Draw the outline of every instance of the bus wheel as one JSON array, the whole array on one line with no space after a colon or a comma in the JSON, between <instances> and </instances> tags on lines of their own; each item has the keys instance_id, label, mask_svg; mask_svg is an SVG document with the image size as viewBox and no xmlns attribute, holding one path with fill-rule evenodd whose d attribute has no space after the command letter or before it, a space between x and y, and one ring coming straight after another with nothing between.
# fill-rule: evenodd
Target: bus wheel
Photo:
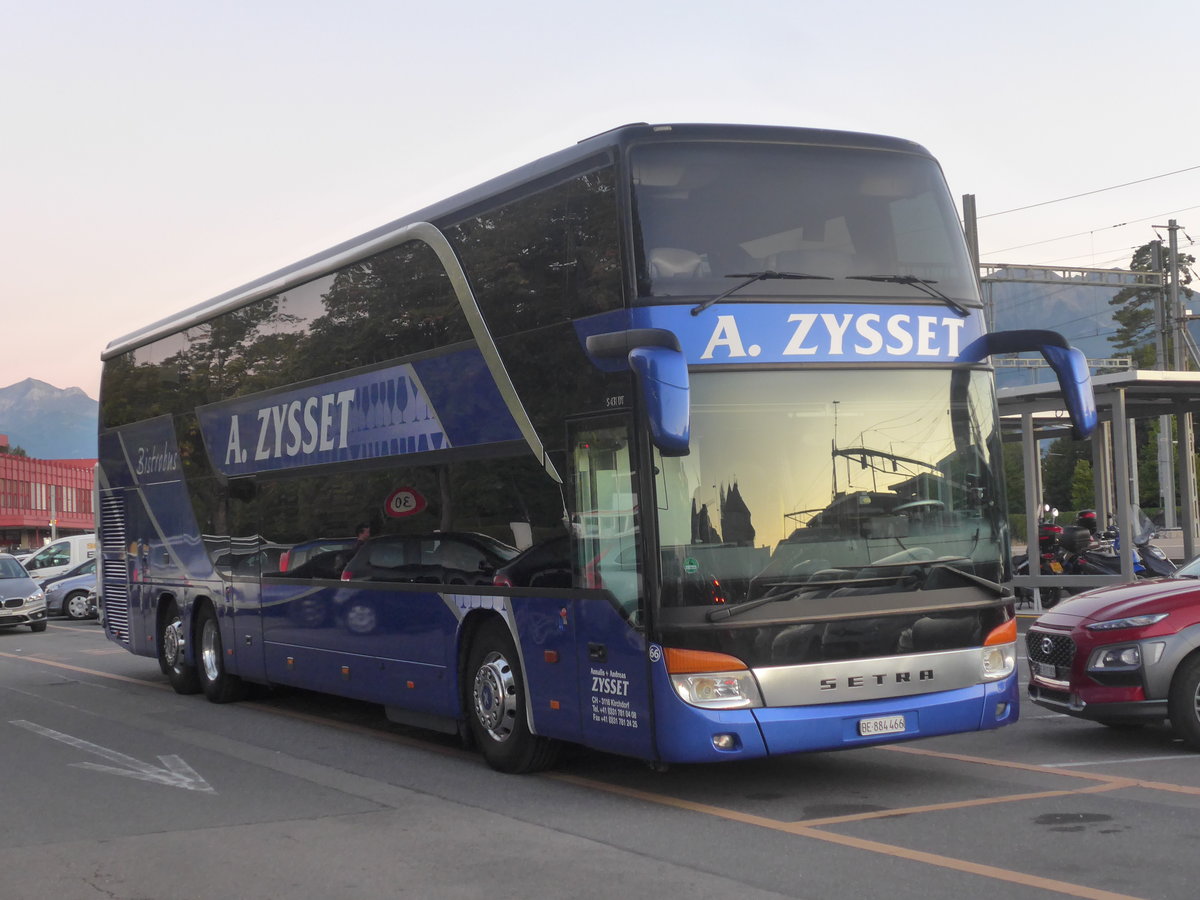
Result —
<instances>
[{"instance_id":1,"label":"bus wheel","mask_svg":"<svg viewBox=\"0 0 1200 900\"><path fill-rule=\"evenodd\" d=\"M482 626L473 640L467 662L468 715L471 732L486 761L496 770L509 773L526 773L541 770L553 764L559 749L558 742L530 733L526 711L525 688L514 644L505 623L493 618Z\"/></svg>"},{"instance_id":2,"label":"bus wheel","mask_svg":"<svg viewBox=\"0 0 1200 900\"><path fill-rule=\"evenodd\" d=\"M173 601L168 601L168 606L161 619L157 652L160 669L167 677L174 690L180 694L197 694L201 689L198 673L194 666L186 664L186 639L185 626L177 606Z\"/></svg>"},{"instance_id":3,"label":"bus wheel","mask_svg":"<svg viewBox=\"0 0 1200 900\"><path fill-rule=\"evenodd\" d=\"M200 681L207 699L215 703L226 703L242 699L244 688L241 679L228 673L225 668L222 643L218 620L212 607L206 604L202 607L197 620L197 630L200 642L198 656Z\"/></svg>"}]
</instances>

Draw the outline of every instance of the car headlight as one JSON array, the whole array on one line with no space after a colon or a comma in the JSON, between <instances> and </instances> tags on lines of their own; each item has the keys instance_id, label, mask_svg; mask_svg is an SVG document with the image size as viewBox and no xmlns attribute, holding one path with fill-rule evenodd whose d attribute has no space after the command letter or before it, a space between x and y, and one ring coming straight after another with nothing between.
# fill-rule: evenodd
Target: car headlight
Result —
<instances>
[{"instance_id":1,"label":"car headlight","mask_svg":"<svg viewBox=\"0 0 1200 900\"><path fill-rule=\"evenodd\" d=\"M1091 631L1098 631L1145 627L1161 621L1167 617L1169 613L1157 613L1131 616L1089 624L1084 627Z\"/></svg>"},{"instance_id":2,"label":"car headlight","mask_svg":"<svg viewBox=\"0 0 1200 900\"><path fill-rule=\"evenodd\" d=\"M1130 671L1141 668L1142 658L1141 647L1137 643L1127 645L1115 645L1096 649L1091 655L1088 662L1088 669L1107 672L1116 671Z\"/></svg>"},{"instance_id":3,"label":"car headlight","mask_svg":"<svg viewBox=\"0 0 1200 900\"><path fill-rule=\"evenodd\" d=\"M26 606L35 605L39 603L44 603L46 597L45 592L39 589L26 597L24 602Z\"/></svg>"}]
</instances>

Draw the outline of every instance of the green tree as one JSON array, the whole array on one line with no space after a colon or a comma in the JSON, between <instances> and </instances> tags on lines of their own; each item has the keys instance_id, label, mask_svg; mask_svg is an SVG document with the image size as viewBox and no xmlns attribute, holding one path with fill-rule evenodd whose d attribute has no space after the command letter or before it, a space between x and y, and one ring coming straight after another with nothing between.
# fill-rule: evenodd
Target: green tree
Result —
<instances>
[{"instance_id":1,"label":"green tree","mask_svg":"<svg viewBox=\"0 0 1200 900\"><path fill-rule=\"evenodd\" d=\"M1043 482L1044 502L1061 510L1071 509L1073 500L1073 478L1076 467L1081 460L1087 460L1091 464L1091 441L1073 440L1069 438L1058 438L1051 443L1043 458Z\"/></svg>"},{"instance_id":2,"label":"green tree","mask_svg":"<svg viewBox=\"0 0 1200 900\"><path fill-rule=\"evenodd\" d=\"M1022 445L1019 441L1007 442L1002 445L1005 489L1008 513L1025 513L1025 478Z\"/></svg>"},{"instance_id":3,"label":"green tree","mask_svg":"<svg viewBox=\"0 0 1200 900\"><path fill-rule=\"evenodd\" d=\"M1114 308L1113 317L1118 326L1111 342L1114 352L1132 355L1140 368L1152 368L1156 362L1154 303L1161 290L1154 286L1129 286L1118 291L1109 301ZM1154 241L1136 248L1128 268L1136 272L1157 271L1154 262ZM1194 294L1187 286L1192 280L1190 268L1196 257L1180 253L1178 262L1181 275L1181 295L1185 302Z\"/></svg>"},{"instance_id":4,"label":"green tree","mask_svg":"<svg viewBox=\"0 0 1200 900\"><path fill-rule=\"evenodd\" d=\"M1071 505L1075 510L1093 507L1095 503L1095 496L1093 478L1093 469L1090 460L1082 459L1077 462L1072 476L1071 491Z\"/></svg>"}]
</instances>

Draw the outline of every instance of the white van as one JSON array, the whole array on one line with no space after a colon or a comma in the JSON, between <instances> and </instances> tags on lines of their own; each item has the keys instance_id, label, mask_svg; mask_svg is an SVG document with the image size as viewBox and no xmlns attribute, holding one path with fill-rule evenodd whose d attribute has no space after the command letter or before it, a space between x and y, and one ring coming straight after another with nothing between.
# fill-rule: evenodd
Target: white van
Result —
<instances>
[{"instance_id":1,"label":"white van","mask_svg":"<svg viewBox=\"0 0 1200 900\"><path fill-rule=\"evenodd\" d=\"M60 538L43 547L25 559L23 563L33 579L39 582L66 572L79 564L96 556L96 540L95 533Z\"/></svg>"}]
</instances>

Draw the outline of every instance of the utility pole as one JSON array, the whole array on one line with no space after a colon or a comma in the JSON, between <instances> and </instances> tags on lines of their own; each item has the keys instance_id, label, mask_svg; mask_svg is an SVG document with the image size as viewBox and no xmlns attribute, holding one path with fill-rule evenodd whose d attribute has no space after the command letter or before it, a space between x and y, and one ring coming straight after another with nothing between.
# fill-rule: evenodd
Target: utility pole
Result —
<instances>
[{"instance_id":1,"label":"utility pole","mask_svg":"<svg viewBox=\"0 0 1200 900\"><path fill-rule=\"evenodd\" d=\"M1195 444L1193 429L1193 413L1185 412L1179 416L1178 450L1179 488L1183 503L1183 519L1184 555L1188 558L1196 554L1195 537L1198 529L1197 514ZM1175 341L1173 357L1175 370L1186 371L1185 345L1192 352L1193 345L1187 332L1187 316L1182 308L1179 289L1178 234L1180 227L1172 218L1166 227L1168 231L1168 254L1167 267L1169 279L1167 308Z\"/></svg>"},{"instance_id":2,"label":"utility pole","mask_svg":"<svg viewBox=\"0 0 1200 900\"><path fill-rule=\"evenodd\" d=\"M1178 261L1178 226L1176 220L1170 219L1168 225L1169 244L1168 263L1168 307L1174 338L1174 370L1183 372L1186 368L1184 352L1184 341L1182 332L1187 325L1180 304L1178 284L1179 280Z\"/></svg>"},{"instance_id":3,"label":"utility pole","mask_svg":"<svg viewBox=\"0 0 1200 900\"><path fill-rule=\"evenodd\" d=\"M1159 485L1162 507L1164 511L1164 528L1175 529L1178 523L1175 499L1175 464L1172 439L1173 427L1173 417L1167 413L1159 416L1159 428L1157 446ZM1167 369L1168 344L1167 329L1168 317L1165 310L1167 288L1162 253L1162 241L1156 240L1151 243L1151 269L1159 274L1159 287L1154 296L1156 351L1156 369L1161 371Z\"/></svg>"}]
</instances>

